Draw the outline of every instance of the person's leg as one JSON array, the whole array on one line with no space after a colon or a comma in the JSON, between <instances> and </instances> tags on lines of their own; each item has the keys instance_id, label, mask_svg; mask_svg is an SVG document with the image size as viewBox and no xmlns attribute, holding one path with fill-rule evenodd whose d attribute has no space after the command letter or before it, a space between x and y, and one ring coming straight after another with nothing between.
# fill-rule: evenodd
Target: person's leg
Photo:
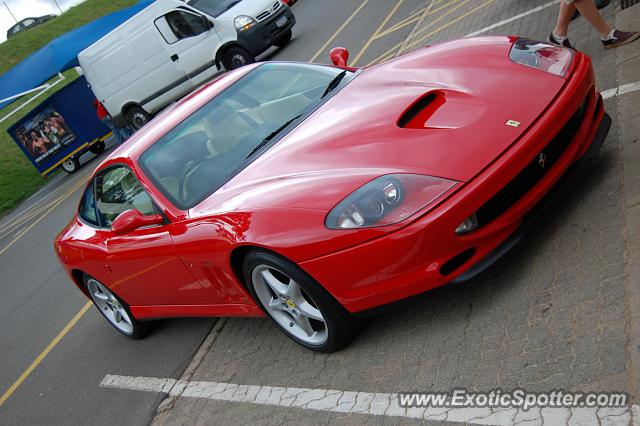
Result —
<instances>
[{"instance_id":1,"label":"person's leg","mask_svg":"<svg viewBox=\"0 0 640 426\"><path fill-rule=\"evenodd\" d=\"M114 124L110 117L104 117L102 120L105 125L111 130L113 135L116 139L116 143L119 145L123 142L122 137L118 129Z\"/></svg>"},{"instance_id":2,"label":"person's leg","mask_svg":"<svg viewBox=\"0 0 640 426\"><path fill-rule=\"evenodd\" d=\"M593 0L576 0L572 3L580 13L596 30L600 34L601 38L608 38L613 29L604 19L594 4Z\"/></svg>"},{"instance_id":3,"label":"person's leg","mask_svg":"<svg viewBox=\"0 0 640 426\"><path fill-rule=\"evenodd\" d=\"M573 3L569 3L564 0L560 2L560 8L557 23L555 28L553 31L553 35L557 38L566 38L567 36L568 28L571 21L571 18L576 8Z\"/></svg>"}]
</instances>

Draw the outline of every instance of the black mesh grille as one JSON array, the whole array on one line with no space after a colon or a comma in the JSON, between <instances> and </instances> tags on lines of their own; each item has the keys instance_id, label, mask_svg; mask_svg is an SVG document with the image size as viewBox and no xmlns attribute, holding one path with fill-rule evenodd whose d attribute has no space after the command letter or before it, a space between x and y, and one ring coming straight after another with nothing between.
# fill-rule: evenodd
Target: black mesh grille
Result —
<instances>
[{"instance_id":1,"label":"black mesh grille","mask_svg":"<svg viewBox=\"0 0 640 426\"><path fill-rule=\"evenodd\" d=\"M621 9L625 9L639 3L640 1L640 0L621 0Z\"/></svg>"},{"instance_id":2,"label":"black mesh grille","mask_svg":"<svg viewBox=\"0 0 640 426\"><path fill-rule=\"evenodd\" d=\"M548 170L550 170L567 148L582 121L587 101L585 100L581 106L562 129L534 159L510 182L499 192L495 195L476 212L477 221L480 226L485 225L507 210L538 183Z\"/></svg>"}]
</instances>

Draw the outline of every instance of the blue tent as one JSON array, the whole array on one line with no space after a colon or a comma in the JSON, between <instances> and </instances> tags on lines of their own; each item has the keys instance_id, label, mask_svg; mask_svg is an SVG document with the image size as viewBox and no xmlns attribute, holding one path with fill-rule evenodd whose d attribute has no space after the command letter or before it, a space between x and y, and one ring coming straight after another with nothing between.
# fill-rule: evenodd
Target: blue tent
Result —
<instances>
[{"instance_id":1,"label":"blue tent","mask_svg":"<svg viewBox=\"0 0 640 426\"><path fill-rule=\"evenodd\" d=\"M40 49L32 54L0 77L0 99L4 99L39 86L58 73L78 65L77 55L83 50L153 2L155 0L142 0L133 6L102 17L96 20L56 38ZM0 104L0 108L8 105L11 101Z\"/></svg>"}]
</instances>

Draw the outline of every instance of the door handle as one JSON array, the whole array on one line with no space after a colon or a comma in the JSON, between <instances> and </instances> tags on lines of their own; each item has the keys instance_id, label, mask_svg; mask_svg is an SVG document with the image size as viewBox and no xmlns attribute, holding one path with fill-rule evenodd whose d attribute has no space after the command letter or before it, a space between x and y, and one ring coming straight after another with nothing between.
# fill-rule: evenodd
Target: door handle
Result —
<instances>
[{"instance_id":1,"label":"door handle","mask_svg":"<svg viewBox=\"0 0 640 426\"><path fill-rule=\"evenodd\" d=\"M173 61L176 62L179 58L180 57L176 54L174 54L169 58Z\"/></svg>"}]
</instances>

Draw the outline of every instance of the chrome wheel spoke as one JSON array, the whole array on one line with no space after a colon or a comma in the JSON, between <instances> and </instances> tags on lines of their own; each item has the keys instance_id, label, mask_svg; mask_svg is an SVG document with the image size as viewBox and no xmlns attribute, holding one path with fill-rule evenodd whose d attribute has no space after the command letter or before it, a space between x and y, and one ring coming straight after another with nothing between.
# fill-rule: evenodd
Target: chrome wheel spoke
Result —
<instances>
[{"instance_id":1,"label":"chrome wheel spoke","mask_svg":"<svg viewBox=\"0 0 640 426\"><path fill-rule=\"evenodd\" d=\"M302 296L301 289L298 283L296 282L292 279L290 279L288 284L287 286L287 290L286 295L296 303L301 302L304 300Z\"/></svg>"},{"instance_id":2,"label":"chrome wheel spoke","mask_svg":"<svg viewBox=\"0 0 640 426\"><path fill-rule=\"evenodd\" d=\"M283 311L285 310L283 306L282 307L282 302L277 298L272 298L270 302L269 303L269 308L278 311Z\"/></svg>"},{"instance_id":3,"label":"chrome wheel spoke","mask_svg":"<svg viewBox=\"0 0 640 426\"><path fill-rule=\"evenodd\" d=\"M272 289L274 293L281 296L286 295L287 290L287 286L279 280L272 274L270 270L266 269L261 271L261 275L267 285Z\"/></svg>"},{"instance_id":4,"label":"chrome wheel spoke","mask_svg":"<svg viewBox=\"0 0 640 426\"><path fill-rule=\"evenodd\" d=\"M304 316L293 317L296 323L308 337L311 337L315 332L311 325L308 317Z\"/></svg>"},{"instance_id":5,"label":"chrome wheel spoke","mask_svg":"<svg viewBox=\"0 0 640 426\"><path fill-rule=\"evenodd\" d=\"M325 322L323 317L319 310L313 306L305 300L297 305L298 310L302 316L304 316L318 321Z\"/></svg>"},{"instance_id":6,"label":"chrome wheel spoke","mask_svg":"<svg viewBox=\"0 0 640 426\"><path fill-rule=\"evenodd\" d=\"M122 319L122 315L120 311L119 310L115 310L113 313L114 317L114 321L117 323L120 323Z\"/></svg>"},{"instance_id":7,"label":"chrome wheel spoke","mask_svg":"<svg viewBox=\"0 0 640 426\"><path fill-rule=\"evenodd\" d=\"M110 300L110 297L98 289L93 293L94 297L105 302Z\"/></svg>"}]
</instances>

